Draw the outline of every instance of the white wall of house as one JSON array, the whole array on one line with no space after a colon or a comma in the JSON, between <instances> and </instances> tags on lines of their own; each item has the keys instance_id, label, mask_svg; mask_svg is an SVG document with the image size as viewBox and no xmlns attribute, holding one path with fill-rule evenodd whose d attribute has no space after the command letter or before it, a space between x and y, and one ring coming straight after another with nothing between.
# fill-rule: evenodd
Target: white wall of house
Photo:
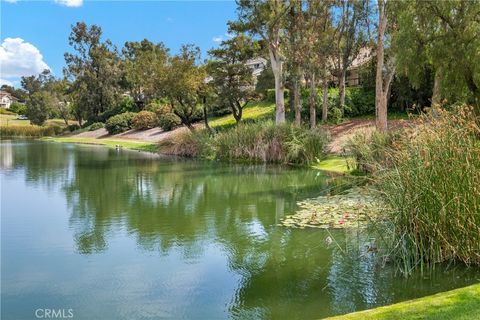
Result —
<instances>
[{"instance_id":1,"label":"white wall of house","mask_svg":"<svg viewBox=\"0 0 480 320\"><path fill-rule=\"evenodd\" d=\"M0 107L2 107L6 109L9 109L11 104L13 103L13 101L10 97L5 95L0 98Z\"/></svg>"}]
</instances>

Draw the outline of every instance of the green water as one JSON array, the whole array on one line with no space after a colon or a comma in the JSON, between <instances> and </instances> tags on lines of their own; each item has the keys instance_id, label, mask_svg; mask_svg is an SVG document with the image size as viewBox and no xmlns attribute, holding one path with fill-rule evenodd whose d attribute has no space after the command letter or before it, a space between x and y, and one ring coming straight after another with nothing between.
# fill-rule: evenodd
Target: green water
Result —
<instances>
[{"instance_id":1,"label":"green water","mask_svg":"<svg viewBox=\"0 0 480 320\"><path fill-rule=\"evenodd\" d=\"M248 166L166 159L143 153L97 147L30 141L1 141L1 319L35 319L36 309L71 309L74 319L312 319L374 307L459 287L479 281L480 271L456 266L439 267L429 276L415 275L407 280L396 276L391 268L377 266L371 253L363 252L362 236L353 231L331 231L340 246L325 244L328 231L288 229L277 225L280 219L295 210L297 201L324 193L343 181L320 175L312 170L295 170L271 166Z\"/></svg>"}]
</instances>

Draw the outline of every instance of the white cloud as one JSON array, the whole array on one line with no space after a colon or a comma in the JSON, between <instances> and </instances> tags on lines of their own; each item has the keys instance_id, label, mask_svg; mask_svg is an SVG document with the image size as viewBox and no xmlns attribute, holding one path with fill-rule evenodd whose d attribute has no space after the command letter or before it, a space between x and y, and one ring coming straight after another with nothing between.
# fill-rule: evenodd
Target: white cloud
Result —
<instances>
[{"instance_id":1,"label":"white cloud","mask_svg":"<svg viewBox=\"0 0 480 320\"><path fill-rule=\"evenodd\" d=\"M83 0L54 0L55 2L56 3L64 6L71 7L79 7L83 5Z\"/></svg>"},{"instance_id":2,"label":"white cloud","mask_svg":"<svg viewBox=\"0 0 480 320\"><path fill-rule=\"evenodd\" d=\"M4 0L5 2L12 3L17 3L17 0Z\"/></svg>"},{"instance_id":3,"label":"white cloud","mask_svg":"<svg viewBox=\"0 0 480 320\"><path fill-rule=\"evenodd\" d=\"M12 82L5 79L1 79L0 77L0 86L6 85L11 86L13 86L13 83Z\"/></svg>"},{"instance_id":4,"label":"white cloud","mask_svg":"<svg viewBox=\"0 0 480 320\"><path fill-rule=\"evenodd\" d=\"M223 40L223 36L216 36L214 37L213 37L212 41L218 43L222 42Z\"/></svg>"},{"instance_id":5,"label":"white cloud","mask_svg":"<svg viewBox=\"0 0 480 320\"><path fill-rule=\"evenodd\" d=\"M37 74L41 73L44 69L50 69L48 65L44 62L43 57L39 50L33 45L20 38L5 38L0 47L0 74L2 78L12 78Z\"/></svg>"}]
</instances>

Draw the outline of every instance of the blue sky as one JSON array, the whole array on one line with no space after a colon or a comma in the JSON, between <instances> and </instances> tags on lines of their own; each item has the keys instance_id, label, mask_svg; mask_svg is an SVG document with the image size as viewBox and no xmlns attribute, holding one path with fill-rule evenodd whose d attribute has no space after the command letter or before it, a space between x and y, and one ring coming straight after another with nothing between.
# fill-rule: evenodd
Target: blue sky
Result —
<instances>
[{"instance_id":1,"label":"blue sky","mask_svg":"<svg viewBox=\"0 0 480 320\"><path fill-rule=\"evenodd\" d=\"M227 37L227 21L236 18L236 5L234 1L129 1L47 0L41 1L1 0L1 33L0 62L2 82L18 85L19 75L35 74L46 65L57 76L61 76L64 63L63 53L69 50L68 38L72 24L82 20L89 24L96 24L102 27L104 38L109 38L120 49L126 41L137 41L146 38L154 42L163 41L175 54L182 43L194 43L200 47L205 58L208 49L216 46L220 40Z\"/></svg>"}]
</instances>

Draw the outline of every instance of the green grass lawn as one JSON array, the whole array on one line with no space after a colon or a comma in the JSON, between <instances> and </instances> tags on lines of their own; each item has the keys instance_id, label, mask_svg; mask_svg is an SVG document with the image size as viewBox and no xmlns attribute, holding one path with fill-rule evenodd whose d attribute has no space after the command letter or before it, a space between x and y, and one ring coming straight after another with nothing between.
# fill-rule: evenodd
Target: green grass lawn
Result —
<instances>
[{"instance_id":1,"label":"green grass lawn","mask_svg":"<svg viewBox=\"0 0 480 320\"><path fill-rule=\"evenodd\" d=\"M248 122L249 121L263 119L270 117L274 114L275 107L274 103L261 101L263 102L254 103L244 108L243 112L242 121ZM213 127L218 129L233 126L236 122L232 114L229 114L224 116L210 119L209 124Z\"/></svg>"},{"instance_id":2,"label":"green grass lawn","mask_svg":"<svg viewBox=\"0 0 480 320\"><path fill-rule=\"evenodd\" d=\"M411 319L434 320L467 320L480 319L480 284L476 284L471 286L441 293L426 297L368 310L330 318L330 320L341 320L392 319L407 320Z\"/></svg>"},{"instance_id":3,"label":"green grass lawn","mask_svg":"<svg viewBox=\"0 0 480 320\"><path fill-rule=\"evenodd\" d=\"M320 170L333 172L340 173L349 173L353 171L355 162L354 158L350 157L343 157L341 156L331 155L312 166L314 168Z\"/></svg>"},{"instance_id":4,"label":"green grass lawn","mask_svg":"<svg viewBox=\"0 0 480 320\"><path fill-rule=\"evenodd\" d=\"M68 143L73 143L86 144L101 145L106 146L111 148L115 148L119 146L126 149L151 152L158 152L158 145L154 143L133 140L119 139L101 139L86 137L48 137L41 140Z\"/></svg>"}]
</instances>

